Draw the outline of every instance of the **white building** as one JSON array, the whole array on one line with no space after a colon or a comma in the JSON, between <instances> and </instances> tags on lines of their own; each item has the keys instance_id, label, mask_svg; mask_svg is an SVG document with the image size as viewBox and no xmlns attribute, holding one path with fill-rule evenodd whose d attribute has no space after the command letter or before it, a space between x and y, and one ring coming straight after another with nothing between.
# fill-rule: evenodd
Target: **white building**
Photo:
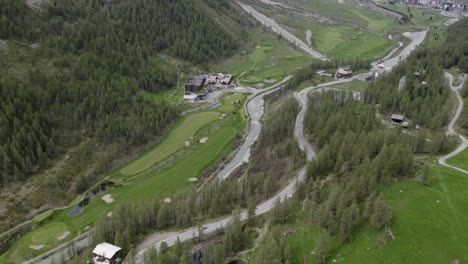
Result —
<instances>
[{"instance_id":1,"label":"white building","mask_svg":"<svg viewBox=\"0 0 468 264\"><path fill-rule=\"evenodd\" d=\"M121 248L108 243L103 242L105 243L98 244L93 251L94 256L93 259L95 264L115 264L120 263L121 259L120 258Z\"/></svg>"}]
</instances>

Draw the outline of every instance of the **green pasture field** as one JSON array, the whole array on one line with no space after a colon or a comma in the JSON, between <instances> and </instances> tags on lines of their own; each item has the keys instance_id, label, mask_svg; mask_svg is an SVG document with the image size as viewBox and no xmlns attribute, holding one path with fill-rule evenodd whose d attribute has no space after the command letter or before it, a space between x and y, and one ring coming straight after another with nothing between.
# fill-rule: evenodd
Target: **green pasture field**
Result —
<instances>
[{"instance_id":1,"label":"green pasture field","mask_svg":"<svg viewBox=\"0 0 468 264\"><path fill-rule=\"evenodd\" d=\"M335 19L339 21L350 23L372 32L376 33L413 31L420 30L426 27L434 26L438 26L447 19L434 10L426 8L410 8L413 18L414 23L400 24L391 17L372 11L368 7L360 5L357 0L344 0L342 4L337 1L321 0L311 0L307 1L291 0L290 4L321 15L326 17ZM397 11L401 13L409 15L407 5L399 4L392 5L388 4L382 5L391 10Z\"/></svg>"},{"instance_id":2,"label":"green pasture field","mask_svg":"<svg viewBox=\"0 0 468 264\"><path fill-rule=\"evenodd\" d=\"M304 53L299 49L280 39L263 28L256 28L251 34L253 45L244 55L237 55L223 62L219 65L214 65L213 69L233 74L235 77L240 79L241 84L251 85L263 83L265 87L272 85L275 82L269 83L264 82L264 80L273 79L279 82L298 68L308 65L313 59Z\"/></svg>"},{"instance_id":3,"label":"green pasture field","mask_svg":"<svg viewBox=\"0 0 468 264\"><path fill-rule=\"evenodd\" d=\"M381 35L360 31L350 26L338 25L331 25L321 24L313 20L298 17L293 20L286 16L284 16L276 13L275 20L286 27L292 33L305 41L306 31L311 30L313 36L312 38L313 42L312 45L316 50L329 57L337 59L351 59L355 58L366 59L377 59L383 57L392 49L398 46L396 42L391 40L385 35Z\"/></svg>"},{"instance_id":4,"label":"green pasture field","mask_svg":"<svg viewBox=\"0 0 468 264\"><path fill-rule=\"evenodd\" d=\"M468 170L468 149L466 149L459 154L447 160L447 163L452 164L450 165L456 166L465 170Z\"/></svg>"},{"instance_id":5,"label":"green pasture field","mask_svg":"<svg viewBox=\"0 0 468 264\"><path fill-rule=\"evenodd\" d=\"M337 1L321 0L314 0L304 1L294 0L290 2L296 6L297 6L318 14L325 17L337 19L337 20L354 24L370 31L379 32L387 31L395 28L394 22L392 18L378 14L361 6L355 0L346 0L341 3Z\"/></svg>"},{"instance_id":6,"label":"green pasture field","mask_svg":"<svg viewBox=\"0 0 468 264\"><path fill-rule=\"evenodd\" d=\"M187 117L182 120L180 124L175 127L168 137L153 149L133 162L123 168L120 173L126 176L134 175L148 169L156 163L172 155L184 146L186 141L190 141L191 136L202 127L219 118L219 112L202 112Z\"/></svg>"},{"instance_id":7,"label":"green pasture field","mask_svg":"<svg viewBox=\"0 0 468 264\"><path fill-rule=\"evenodd\" d=\"M188 189L193 184L187 180L193 177L200 178L203 171L216 162L222 154L226 156L232 151L231 144L237 133L243 132L245 125L245 114L242 107L247 95L228 94L222 100L224 104L216 110L191 114L180 121L156 147L138 159L128 165L130 173L136 173L131 179L123 180L120 171L126 171L127 166L110 176L108 180L118 182L117 186L108 189L89 203L78 216L72 217L68 216L69 209L58 212L40 222L39 226L16 241L8 251L0 257L0 263L16 263L24 261L28 256L36 256L80 234L84 233L87 226L92 226L97 219L111 211L117 205L128 202L144 201L151 199L163 199ZM113 199L113 203L106 203L100 198L109 193ZM62 241L56 239L65 231L71 231L70 235ZM45 247L39 250L31 250L29 246L39 244ZM239 107L235 107L233 103L240 100ZM206 143L200 143L199 140L206 137ZM135 163L147 169L141 170ZM189 141L190 145L186 146L184 141ZM160 160L156 165L154 160ZM193 140L189 139L193 135ZM221 114L225 115L222 119Z\"/></svg>"},{"instance_id":8,"label":"green pasture field","mask_svg":"<svg viewBox=\"0 0 468 264\"><path fill-rule=\"evenodd\" d=\"M359 226L353 233L353 240L347 244L341 245L337 240L333 238L330 257L327 263L386 263L390 264L407 263L450 263L456 259L463 261L468 259L468 252L465 247L468 243L468 233L464 232L468 229L468 204L466 200L468 193L468 177L464 174L436 164L434 160L430 168L430 183L427 187L414 180L407 180L391 185L383 190L385 199L392 209L394 218L391 230L396 239L385 244L381 243L384 231L378 231L366 223ZM290 228L297 230L296 234L288 239L294 259L294 263L315 263L313 253L318 234L317 227L310 225L294 225Z\"/></svg>"},{"instance_id":9,"label":"green pasture field","mask_svg":"<svg viewBox=\"0 0 468 264\"><path fill-rule=\"evenodd\" d=\"M448 19L440 14L438 11L427 8L419 8L406 5L402 4L383 4L382 6L395 11L408 15L412 14L412 19L415 25L414 24L415 29L421 29L427 27L435 26L439 26Z\"/></svg>"}]
</instances>

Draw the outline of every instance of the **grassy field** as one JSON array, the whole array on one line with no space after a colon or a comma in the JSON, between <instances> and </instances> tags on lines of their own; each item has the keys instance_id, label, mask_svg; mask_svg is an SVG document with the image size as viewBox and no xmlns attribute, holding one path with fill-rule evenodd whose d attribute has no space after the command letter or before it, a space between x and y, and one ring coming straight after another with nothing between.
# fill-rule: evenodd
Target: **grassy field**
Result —
<instances>
[{"instance_id":1,"label":"grassy field","mask_svg":"<svg viewBox=\"0 0 468 264\"><path fill-rule=\"evenodd\" d=\"M125 202L140 201L151 199L163 199L186 189L193 184L187 180L193 177L200 178L202 172L218 160L221 155L228 155L231 151L231 144L237 133L242 132L245 126L245 114L242 107L246 95L225 95L223 99L224 105L214 111L196 113L189 115L180 121L156 147L122 169L110 176L109 180L118 182L119 186L108 189L89 203L78 216L72 217L68 216L69 210L58 212L51 217L42 221L38 227L15 242L8 252L0 257L0 263L16 263L21 262L29 256L37 255L54 247L63 242L57 239L65 230L72 233L64 241L85 232L87 226L92 226L97 219L110 211L117 205ZM129 171L129 173L136 173L131 179L123 181L121 171ZM109 193L113 199L113 203L106 203L100 198ZM39 244L45 246L39 250L31 250L29 246ZM198 141L203 138L208 138L204 144ZM189 146L185 146L185 141L189 141ZM240 100L239 104L233 103ZM156 164L155 160L160 160ZM222 119L221 114L225 115Z\"/></svg>"},{"instance_id":2,"label":"grassy field","mask_svg":"<svg viewBox=\"0 0 468 264\"><path fill-rule=\"evenodd\" d=\"M194 135L200 128L218 119L220 114L217 112L204 112L192 115L191 115L181 121L173 130L170 135L157 146L143 156L123 168L120 173L126 176L134 175L146 170L158 162L170 156L179 150L184 146L186 141L190 141L190 137Z\"/></svg>"},{"instance_id":3,"label":"grassy field","mask_svg":"<svg viewBox=\"0 0 468 264\"><path fill-rule=\"evenodd\" d=\"M468 149L465 149L465 150L456 156L449 159L448 160L447 162L452 165L459 167L465 170L468 170Z\"/></svg>"},{"instance_id":4,"label":"grassy field","mask_svg":"<svg viewBox=\"0 0 468 264\"><path fill-rule=\"evenodd\" d=\"M402 4L383 4L383 6L389 9L408 15L413 20L414 24L414 29L421 29L425 27L438 26L448 19L441 15L438 11L427 8L417 8Z\"/></svg>"},{"instance_id":5,"label":"grassy field","mask_svg":"<svg viewBox=\"0 0 468 264\"><path fill-rule=\"evenodd\" d=\"M293 0L290 2L294 5L321 15L327 17L335 19L339 21L347 22L376 33L391 32L399 32L420 30L426 27L434 26L438 26L447 19L434 10L425 8L418 8L410 7L409 12L407 6L402 4L394 4L396 5L384 4L383 6L389 9L408 15L412 14L414 24L410 23L401 25L392 18L370 10L368 7L361 5L355 0L344 0L342 4L337 1L321 0L307 1Z\"/></svg>"},{"instance_id":6,"label":"grassy field","mask_svg":"<svg viewBox=\"0 0 468 264\"><path fill-rule=\"evenodd\" d=\"M241 83L251 85L258 84L268 86L274 83L273 80L279 82L299 67L307 66L312 59L300 50L292 46L288 43L280 40L274 35L268 32L265 32L263 28L258 28L253 31L251 35L254 46L244 55L237 55L230 59L225 61L218 65L213 65L213 70L227 72L231 73L240 79ZM272 79L272 83L263 82L268 79Z\"/></svg>"},{"instance_id":7,"label":"grassy field","mask_svg":"<svg viewBox=\"0 0 468 264\"><path fill-rule=\"evenodd\" d=\"M377 242L383 234L367 224L361 225L353 234L353 239L349 244L341 245L333 240L331 256L328 263L381 263L449 263L457 258L463 262L468 259L468 252L466 248L468 241L468 204L466 200L468 193L468 176L461 173L438 165L434 162L430 169L430 186L424 186L414 180L408 180L392 185L384 190L385 199L393 209L394 219L391 230L396 239L385 245ZM294 226L298 232L288 240L295 259L294 263L315 263L311 253L314 249L317 236L317 229L313 226L308 225L300 226Z\"/></svg>"},{"instance_id":8,"label":"grassy field","mask_svg":"<svg viewBox=\"0 0 468 264\"><path fill-rule=\"evenodd\" d=\"M376 59L384 56L392 49L398 46L396 42L391 40L386 36L360 31L352 27L343 25L335 25L321 24L313 20L301 17L297 17L293 20L288 16L279 13L275 15L275 20L279 23L283 25L291 32L305 41L307 29L312 32L313 45L316 50L330 57L340 59L350 59L354 58L367 59Z\"/></svg>"},{"instance_id":9,"label":"grassy field","mask_svg":"<svg viewBox=\"0 0 468 264\"><path fill-rule=\"evenodd\" d=\"M397 26L393 19L373 12L364 7L359 5L355 0L346 0L341 3L337 1L321 0L308 1L292 0L291 3L297 6L326 17L336 19L336 20L353 24L371 31L378 32L388 31L397 28Z\"/></svg>"}]
</instances>

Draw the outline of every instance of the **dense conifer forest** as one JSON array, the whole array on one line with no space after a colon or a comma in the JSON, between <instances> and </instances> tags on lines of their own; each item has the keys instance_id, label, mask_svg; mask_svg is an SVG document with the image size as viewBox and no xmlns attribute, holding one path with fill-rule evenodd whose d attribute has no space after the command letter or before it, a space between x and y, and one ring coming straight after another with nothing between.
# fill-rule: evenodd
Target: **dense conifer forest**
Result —
<instances>
[{"instance_id":1,"label":"dense conifer forest","mask_svg":"<svg viewBox=\"0 0 468 264\"><path fill-rule=\"evenodd\" d=\"M160 92L176 86L179 77L197 67L204 68L208 63L235 54L248 36L246 29L247 22L239 19L235 7L228 1L199 0L153 1L144 0L130 1L55 0L46 2L39 8L31 8L22 0L0 0L0 134L0 187L4 189L1 199L8 201L0 206L0 230L4 230L49 208L62 206L134 156L155 144L179 114L179 109L162 98L156 99L145 96L145 92Z\"/></svg>"},{"instance_id":2,"label":"dense conifer forest","mask_svg":"<svg viewBox=\"0 0 468 264\"><path fill-rule=\"evenodd\" d=\"M427 128L433 129L442 128L448 124L450 106L447 102L450 94L450 90L446 82L444 75L444 69L449 69L453 67L458 67L462 73L468 71L467 65L468 61L468 34L466 34L466 29L468 25L468 20L464 19L459 22L449 27L446 41L442 44L438 46L432 47L423 46L416 50L405 62L401 64L391 73L370 85L366 92L366 101L380 104L384 113L401 113L405 115L412 121L413 125L418 124ZM406 75L406 80L400 92L398 88L400 79Z\"/></svg>"},{"instance_id":3,"label":"dense conifer forest","mask_svg":"<svg viewBox=\"0 0 468 264\"><path fill-rule=\"evenodd\" d=\"M5 114L0 117L0 183L5 183L24 179L39 168L47 164L48 160L87 137L97 138L99 142L106 143L117 142L124 145L139 145L157 136L176 117L176 110L164 101L150 101L140 95L139 90L161 91L174 85L177 79L177 69L161 57L161 52L195 63L203 63L213 59L231 55L239 45L239 40L210 18L197 1L92 1L88 0L68 1L53 1L39 11L31 9L20 0L2 0L0 14L0 38L15 43L36 44L35 60L46 58L52 60L54 72L31 65L26 79L4 74L0 79L1 111ZM208 1L209 5L215 8L229 9L230 5L225 1Z\"/></svg>"}]
</instances>

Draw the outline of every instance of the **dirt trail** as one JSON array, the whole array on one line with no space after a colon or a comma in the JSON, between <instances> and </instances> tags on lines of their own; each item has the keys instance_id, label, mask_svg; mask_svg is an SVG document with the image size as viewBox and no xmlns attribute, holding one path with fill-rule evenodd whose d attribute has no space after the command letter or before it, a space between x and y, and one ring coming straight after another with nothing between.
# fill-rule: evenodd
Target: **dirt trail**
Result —
<instances>
[{"instance_id":1,"label":"dirt trail","mask_svg":"<svg viewBox=\"0 0 468 264\"><path fill-rule=\"evenodd\" d=\"M459 147L452 152L439 158L439 164L466 174L468 174L468 171L452 165L448 164L447 160L459 154L468 147L468 140L462 135L456 132L455 126L463 110L464 103L463 99L460 94L460 91L464 84L465 80L464 78L459 86L453 86L453 76L449 73L446 72L445 75L446 78L449 83L451 90L457 95L458 104L456 112L454 116L450 122L447 128L447 135L455 135L459 137L461 141Z\"/></svg>"}]
</instances>

